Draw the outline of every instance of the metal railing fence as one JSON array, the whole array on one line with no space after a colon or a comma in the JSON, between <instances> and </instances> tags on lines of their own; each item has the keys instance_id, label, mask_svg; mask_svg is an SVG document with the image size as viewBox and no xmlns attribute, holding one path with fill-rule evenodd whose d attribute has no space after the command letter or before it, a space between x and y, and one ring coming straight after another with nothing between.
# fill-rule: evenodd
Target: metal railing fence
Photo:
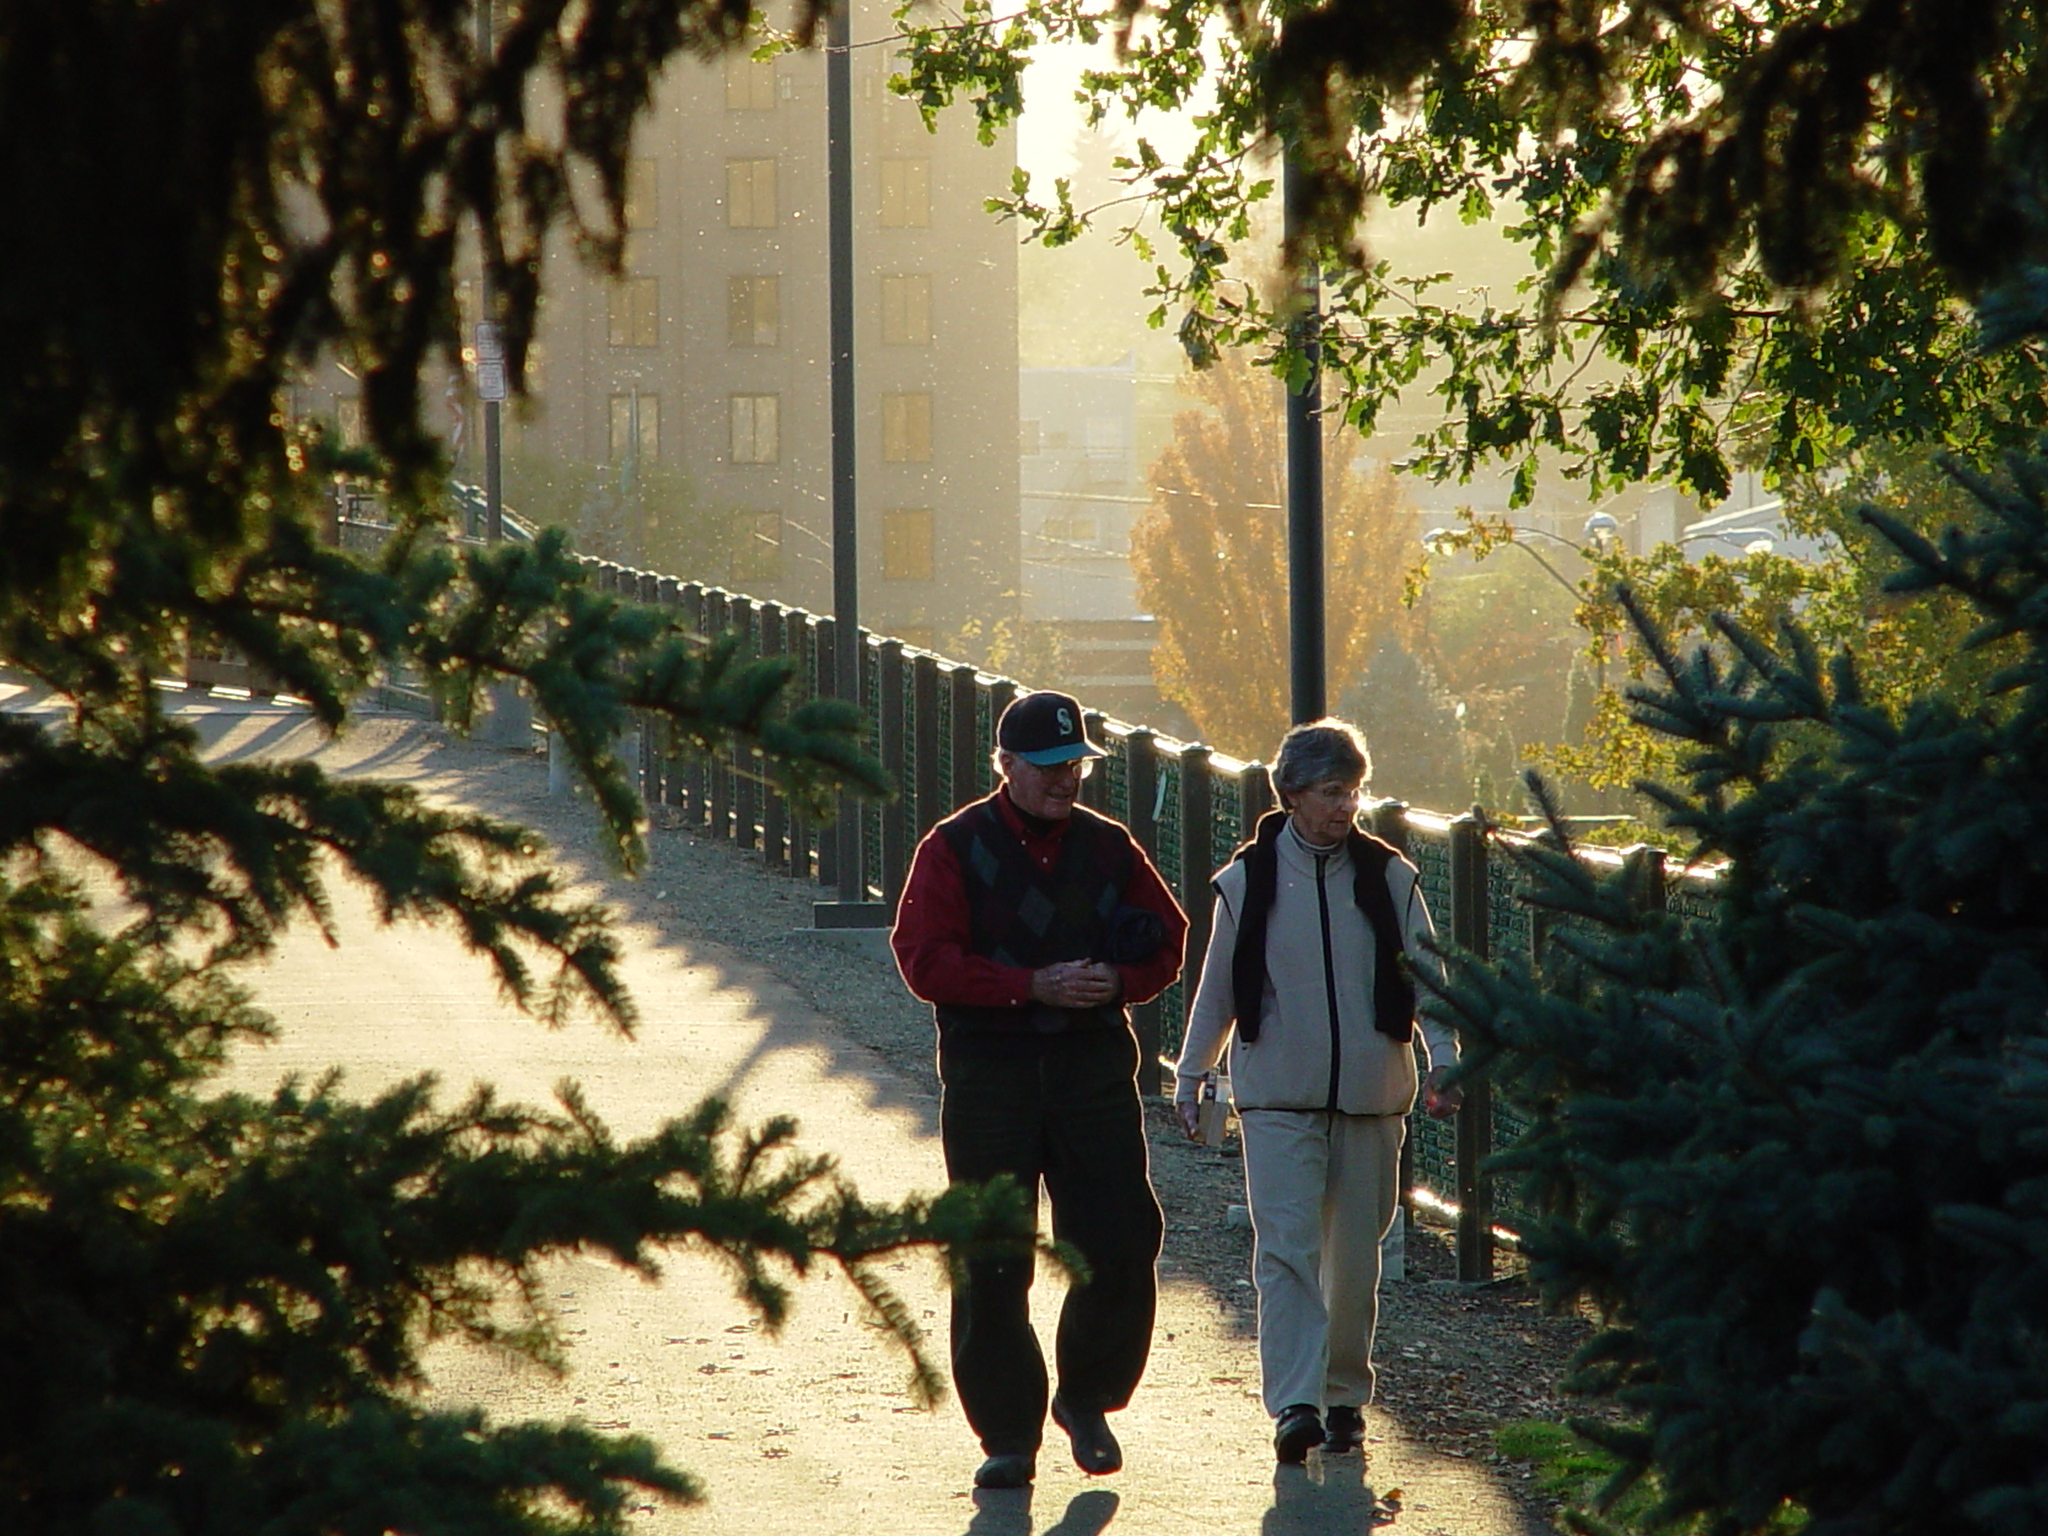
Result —
<instances>
[{"instance_id":1,"label":"metal railing fence","mask_svg":"<svg viewBox=\"0 0 2048 1536\"><path fill-rule=\"evenodd\" d=\"M1210 879L1273 800L1265 768L1090 711L1090 732L1110 753L1084 785L1083 802L1127 824L1188 913L1190 927L1184 976L1160 998L1133 1010L1152 1093L1163 1091L1210 932ZM892 802L858 804L860 870L851 885L867 899L893 909L917 842L937 821L993 788L992 724L1021 687L1017 682L862 629L859 699L875 749L900 791ZM637 765L643 799L697 833L727 839L788 875L838 890L834 827L807 819L779 794L750 749L735 747L708 759L681 752L652 719L641 722ZM1446 816L1385 799L1367 808L1371 828L1414 861L1439 932L1460 948L1483 955L1539 954L1545 934L1520 896L1522 873L1509 848L1522 835L1485 827L1477 814ZM1525 1211L1481 1166L1489 1153L1512 1144L1525 1127L1481 1082L1470 1086L1454 1121L1413 1114L1403 1152L1403 1197L1435 1203L1455 1216L1460 1279L1491 1278L1497 1240L1512 1235ZM600 593L677 611L688 630L701 635L737 634L749 653L792 658L797 699L834 694L835 620L712 586L586 559ZM1667 880L1661 850L1646 845L1624 850L1584 847L1579 856L1593 863L1634 862L1639 900L1698 917L1711 908L1713 877L1692 871ZM224 683L268 692L265 681L232 656L188 656L188 680L196 686ZM377 537L378 525L337 516L337 541L361 548Z\"/></svg>"}]
</instances>

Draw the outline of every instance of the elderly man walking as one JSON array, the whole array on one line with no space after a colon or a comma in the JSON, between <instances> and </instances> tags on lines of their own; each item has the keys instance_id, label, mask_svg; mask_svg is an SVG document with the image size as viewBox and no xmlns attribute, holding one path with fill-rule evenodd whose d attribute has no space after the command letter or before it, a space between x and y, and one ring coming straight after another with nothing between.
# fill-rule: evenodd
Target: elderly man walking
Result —
<instances>
[{"instance_id":1,"label":"elderly man walking","mask_svg":"<svg viewBox=\"0 0 2048 1536\"><path fill-rule=\"evenodd\" d=\"M898 909L891 943L907 986L935 1009L942 1090L941 1134L949 1179L980 1182L1008 1173L1035 1199L1041 1183L1050 1199L1054 1237L1077 1248L1090 1273L1063 1300L1055 1351L1057 1387L1048 1404L1048 1373L1027 1309L1034 1264L1029 1255L973 1261L951 1307L951 1357L956 1390L986 1457L974 1477L977 1487L1020 1487L1033 1480L1046 1412L1069 1435L1077 1467L1096 1476L1119 1470L1123 1453L1105 1418L1126 1406L1145 1368L1153 1325L1162 1216L1152 1189L1137 1077L1140 1055L1126 1008L1161 992L1179 974L1187 921L1153 865L1122 824L1077 805L1078 789L1103 750L1087 738L1079 703L1061 692L1034 692L1015 699L997 723L997 790L939 823L919 844Z\"/></svg>"}]
</instances>

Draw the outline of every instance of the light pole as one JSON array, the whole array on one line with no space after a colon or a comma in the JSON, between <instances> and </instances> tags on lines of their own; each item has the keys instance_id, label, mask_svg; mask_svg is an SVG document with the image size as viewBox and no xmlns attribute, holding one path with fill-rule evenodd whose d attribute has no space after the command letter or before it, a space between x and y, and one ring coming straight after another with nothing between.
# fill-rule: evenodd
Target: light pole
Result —
<instances>
[{"instance_id":1,"label":"light pole","mask_svg":"<svg viewBox=\"0 0 2048 1536\"><path fill-rule=\"evenodd\" d=\"M828 23L826 67L830 444L835 688L839 698L858 706L862 660L858 613L858 585L853 259L854 237L850 54L850 0L833 6ZM858 801L842 792L835 823L837 900L846 904L866 901Z\"/></svg>"},{"instance_id":2,"label":"light pole","mask_svg":"<svg viewBox=\"0 0 2048 1536\"><path fill-rule=\"evenodd\" d=\"M474 335L478 360L478 391L482 407L482 445L484 461L485 519L483 535L488 544L495 545L503 539L501 428L501 404L507 393L501 333L496 323L487 245L480 230L479 251L478 321ZM476 16L477 46L483 68L488 71L496 48L491 0L479 0Z\"/></svg>"},{"instance_id":3,"label":"light pole","mask_svg":"<svg viewBox=\"0 0 2048 1536\"><path fill-rule=\"evenodd\" d=\"M488 251L489 242L480 226L478 233L479 254L478 313L474 336L477 365L477 390L482 410L485 515L482 535L487 545L495 547L504 539L501 419L502 402L510 395L502 331L497 321ZM489 737L498 746L513 750L532 749L532 703L515 678L499 678L490 689ZM492 0L479 0L476 9L476 45L480 70L488 75L496 55ZM551 749L557 734L550 732Z\"/></svg>"},{"instance_id":4,"label":"light pole","mask_svg":"<svg viewBox=\"0 0 2048 1536\"><path fill-rule=\"evenodd\" d=\"M1318 272L1311 256L1298 279L1293 339L1305 356L1308 371L1299 388L1289 390L1286 405L1286 449L1290 640L1290 704L1293 724L1305 723L1326 715L1326 633L1324 567L1322 434L1319 328L1321 316ZM1290 238L1297 232L1304 214L1305 174L1297 147L1288 148L1283 167L1284 216Z\"/></svg>"}]
</instances>

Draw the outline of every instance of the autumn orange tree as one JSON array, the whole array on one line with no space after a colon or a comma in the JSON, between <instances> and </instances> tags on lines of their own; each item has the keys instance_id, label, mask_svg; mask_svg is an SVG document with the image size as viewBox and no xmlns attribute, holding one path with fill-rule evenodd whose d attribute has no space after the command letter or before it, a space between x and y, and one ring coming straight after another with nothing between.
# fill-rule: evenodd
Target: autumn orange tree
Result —
<instances>
[{"instance_id":1,"label":"autumn orange tree","mask_svg":"<svg viewBox=\"0 0 2048 1536\"><path fill-rule=\"evenodd\" d=\"M1174 437L1151 469L1152 501L1132 530L1131 549L1140 603L1160 624L1152 668L1162 696L1187 710L1207 743L1233 755L1263 760L1290 722L1283 390L1277 380L1239 355L1231 355L1195 376L1193 391L1203 405L1177 416ZM1407 634L1414 622L1402 599L1403 561L1414 542L1413 517L1392 471L1358 462L1358 437L1332 412L1325 436L1325 550L1328 670L1333 694L1361 673L1382 634Z\"/></svg>"}]
</instances>

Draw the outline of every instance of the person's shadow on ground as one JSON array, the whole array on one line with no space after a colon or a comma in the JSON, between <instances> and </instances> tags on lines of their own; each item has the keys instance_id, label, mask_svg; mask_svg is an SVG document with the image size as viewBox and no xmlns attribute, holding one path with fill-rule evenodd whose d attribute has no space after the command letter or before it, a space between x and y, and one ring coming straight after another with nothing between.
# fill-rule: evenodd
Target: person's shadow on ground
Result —
<instances>
[{"instance_id":1,"label":"person's shadow on ground","mask_svg":"<svg viewBox=\"0 0 2048 1536\"><path fill-rule=\"evenodd\" d=\"M1261 1536L1361 1536L1392 1524L1400 1511L1397 1503L1381 1500L1365 1479L1365 1457L1354 1455L1323 1457L1315 1454L1305 1466L1278 1466L1274 1475L1274 1503L1262 1522Z\"/></svg>"},{"instance_id":2,"label":"person's shadow on ground","mask_svg":"<svg viewBox=\"0 0 2048 1536\"><path fill-rule=\"evenodd\" d=\"M976 1511L965 1536L1032 1536L1031 1503L1033 1490L1029 1487L1017 1490L978 1490L972 1495ZM1120 1504L1119 1495L1107 1489L1091 1489L1074 1497L1058 1521L1043 1532L1041 1536L1098 1536L1115 1516Z\"/></svg>"}]
</instances>

